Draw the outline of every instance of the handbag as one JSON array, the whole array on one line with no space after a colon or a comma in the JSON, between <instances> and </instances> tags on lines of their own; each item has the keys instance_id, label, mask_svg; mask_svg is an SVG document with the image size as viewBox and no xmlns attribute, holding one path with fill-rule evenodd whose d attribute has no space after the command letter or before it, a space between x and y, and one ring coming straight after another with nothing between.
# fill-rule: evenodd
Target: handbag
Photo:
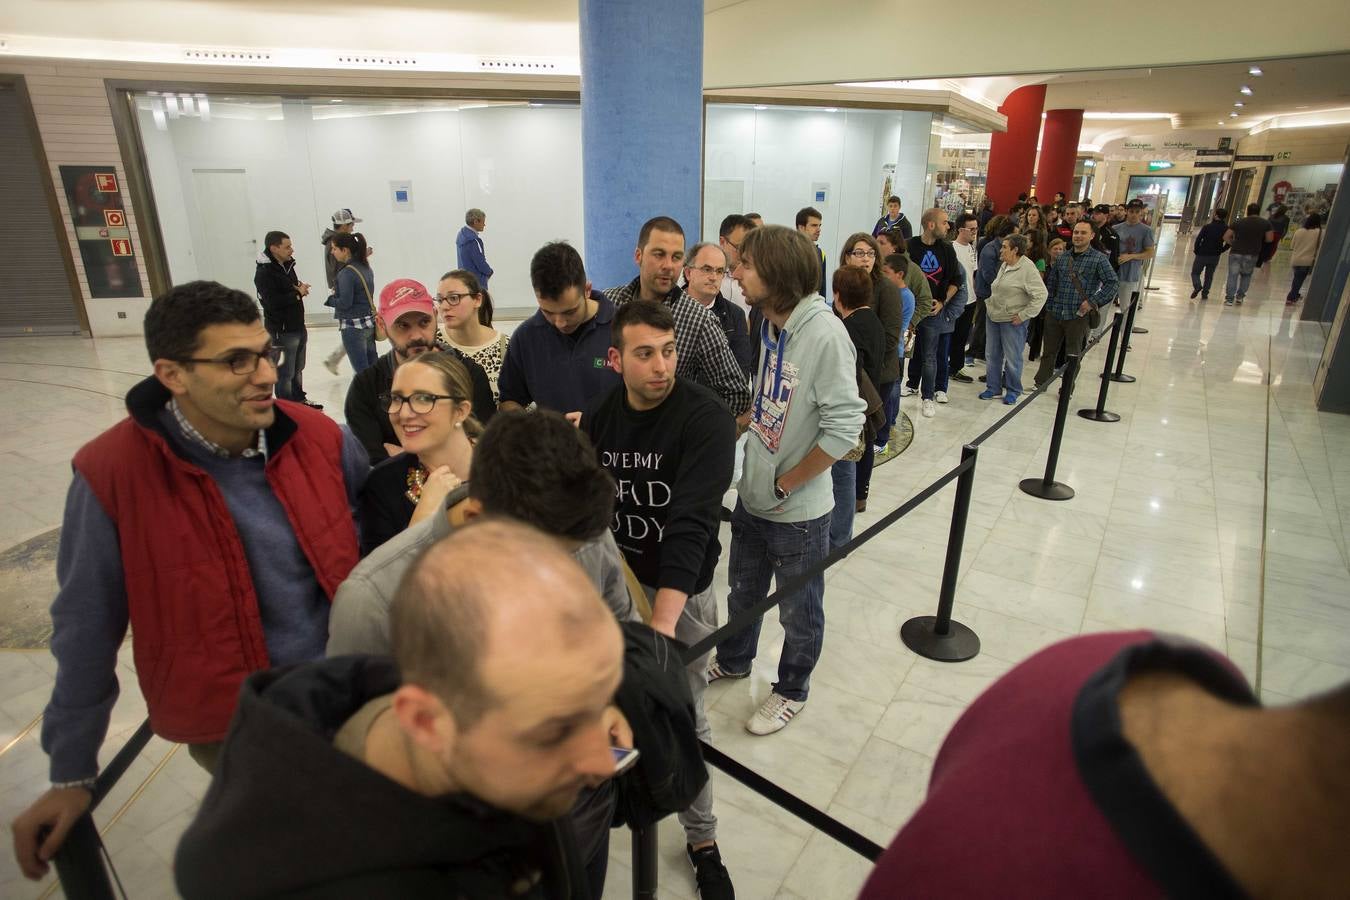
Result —
<instances>
[{"instance_id":1,"label":"handbag","mask_svg":"<svg viewBox=\"0 0 1350 900\"><path fill-rule=\"evenodd\" d=\"M1101 316L1099 308L1094 304L1089 301L1089 308L1086 317L1089 327L1094 330L1101 326ZM1078 292L1083 298L1084 301L1088 300L1086 293L1072 266L1072 260L1067 266L1071 278Z\"/></svg>"},{"instance_id":2,"label":"handbag","mask_svg":"<svg viewBox=\"0 0 1350 900\"><path fill-rule=\"evenodd\" d=\"M384 342L388 340L388 334L383 322L378 315L369 286L364 277L356 268L349 265L347 267L358 277L366 294L371 312L371 316L374 323L374 337L377 342Z\"/></svg>"},{"instance_id":3,"label":"handbag","mask_svg":"<svg viewBox=\"0 0 1350 900\"><path fill-rule=\"evenodd\" d=\"M865 402L864 424L863 431L854 448L842 457L843 461L860 461L865 451L866 444L873 442L880 431L886 424L887 418L883 401L876 387L866 373L859 366L856 371L859 396Z\"/></svg>"}]
</instances>

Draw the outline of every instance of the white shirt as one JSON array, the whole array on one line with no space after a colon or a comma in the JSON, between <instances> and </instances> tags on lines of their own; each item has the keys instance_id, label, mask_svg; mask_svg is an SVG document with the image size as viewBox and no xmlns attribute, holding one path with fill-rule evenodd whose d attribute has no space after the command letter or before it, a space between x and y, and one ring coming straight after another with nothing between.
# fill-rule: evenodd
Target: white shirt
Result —
<instances>
[{"instance_id":1,"label":"white shirt","mask_svg":"<svg viewBox=\"0 0 1350 900\"><path fill-rule=\"evenodd\" d=\"M978 262L975 244L963 244L955 240L952 245L965 271L968 303L973 303L975 298L974 278Z\"/></svg>"}]
</instances>

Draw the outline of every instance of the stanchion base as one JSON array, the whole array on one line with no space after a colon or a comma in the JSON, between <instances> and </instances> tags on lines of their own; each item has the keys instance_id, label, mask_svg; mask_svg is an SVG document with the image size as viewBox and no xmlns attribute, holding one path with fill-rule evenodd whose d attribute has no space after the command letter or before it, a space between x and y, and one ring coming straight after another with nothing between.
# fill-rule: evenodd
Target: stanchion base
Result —
<instances>
[{"instance_id":1,"label":"stanchion base","mask_svg":"<svg viewBox=\"0 0 1350 900\"><path fill-rule=\"evenodd\" d=\"M1131 333L1136 334L1149 334L1149 329L1138 326L1134 326L1131 331Z\"/></svg>"},{"instance_id":2,"label":"stanchion base","mask_svg":"<svg viewBox=\"0 0 1350 900\"><path fill-rule=\"evenodd\" d=\"M1019 484L1019 488L1026 494L1046 500L1060 501L1072 499L1075 495L1074 489L1069 485L1056 481L1046 482L1044 478L1033 477L1022 480Z\"/></svg>"},{"instance_id":3,"label":"stanchion base","mask_svg":"<svg viewBox=\"0 0 1350 900\"><path fill-rule=\"evenodd\" d=\"M947 635L940 635L935 632L937 616L921 616L906 621L899 631L904 644L917 654L936 661L953 662L965 661L977 655L980 649L980 639L972 629L952 619Z\"/></svg>"},{"instance_id":4,"label":"stanchion base","mask_svg":"<svg viewBox=\"0 0 1350 900\"><path fill-rule=\"evenodd\" d=\"M1126 374L1117 374L1113 373L1106 376L1110 381L1117 383L1133 383L1137 380L1134 376Z\"/></svg>"},{"instance_id":5,"label":"stanchion base","mask_svg":"<svg viewBox=\"0 0 1350 900\"><path fill-rule=\"evenodd\" d=\"M1120 415L1110 411L1105 411L1098 412L1095 408L1079 409L1078 415L1086 419L1101 422L1111 423L1120 421Z\"/></svg>"}]
</instances>

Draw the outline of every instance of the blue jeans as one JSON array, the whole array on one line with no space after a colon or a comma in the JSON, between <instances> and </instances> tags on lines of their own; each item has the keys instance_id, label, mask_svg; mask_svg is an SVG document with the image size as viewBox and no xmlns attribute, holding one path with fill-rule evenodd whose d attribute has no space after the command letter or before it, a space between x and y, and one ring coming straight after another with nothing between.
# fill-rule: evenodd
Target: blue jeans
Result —
<instances>
[{"instance_id":1,"label":"blue jeans","mask_svg":"<svg viewBox=\"0 0 1350 900\"><path fill-rule=\"evenodd\" d=\"M1025 320L1017 326L1009 322L996 322L989 319L986 323L986 388L997 395L1005 390L1015 396L1023 392L1021 377L1023 365L1023 350L1025 346L1028 324Z\"/></svg>"},{"instance_id":2,"label":"blue jeans","mask_svg":"<svg viewBox=\"0 0 1350 900\"><path fill-rule=\"evenodd\" d=\"M882 396L885 413L887 418L886 423L878 433L874 442L876 446L884 446L889 442L890 432L896 421L899 412L901 379L897 377L895 381L881 385L879 391Z\"/></svg>"},{"instance_id":3,"label":"blue jeans","mask_svg":"<svg viewBox=\"0 0 1350 900\"><path fill-rule=\"evenodd\" d=\"M1225 286L1225 299L1245 298L1258 257L1254 255L1238 254L1230 251Z\"/></svg>"},{"instance_id":4,"label":"blue jeans","mask_svg":"<svg viewBox=\"0 0 1350 900\"><path fill-rule=\"evenodd\" d=\"M1193 289L1208 295L1210 290L1220 257L1216 255L1195 255L1193 263L1191 277ZM1201 277L1203 271L1203 282Z\"/></svg>"},{"instance_id":5,"label":"blue jeans","mask_svg":"<svg viewBox=\"0 0 1350 900\"><path fill-rule=\"evenodd\" d=\"M358 373L375 364L379 356L376 346L373 328L353 328L341 327L340 332L341 341L354 373Z\"/></svg>"},{"instance_id":6,"label":"blue jeans","mask_svg":"<svg viewBox=\"0 0 1350 900\"><path fill-rule=\"evenodd\" d=\"M937 334L938 321L936 316L930 316L921 322L916 333L913 355L909 361L907 384L911 390L921 388L921 399L932 400L936 391L946 391L948 386L948 358L952 333Z\"/></svg>"},{"instance_id":7,"label":"blue jeans","mask_svg":"<svg viewBox=\"0 0 1350 900\"><path fill-rule=\"evenodd\" d=\"M739 500L732 515L729 572L728 616L730 621L767 595L774 578L780 586L819 564L828 553L829 515L803 522L785 523L773 522L751 515ZM824 573L811 578L801 590L783 599L778 608L785 635L774 691L790 700L806 701L810 675L818 659L824 638ZM718 664L732 672L748 672L757 653L762 618L745 630L717 646Z\"/></svg>"},{"instance_id":8,"label":"blue jeans","mask_svg":"<svg viewBox=\"0 0 1350 900\"><path fill-rule=\"evenodd\" d=\"M298 331L282 332L274 335L274 341L284 349L284 356L278 368L275 394L278 398L302 403L306 398L303 388L302 375L306 360L307 330L303 329Z\"/></svg>"},{"instance_id":9,"label":"blue jeans","mask_svg":"<svg viewBox=\"0 0 1350 900\"><path fill-rule=\"evenodd\" d=\"M858 463L842 460L838 460L831 465L831 474L833 486L834 506L831 514L828 533L830 550L834 550L851 540L853 523L856 509L855 485Z\"/></svg>"},{"instance_id":10,"label":"blue jeans","mask_svg":"<svg viewBox=\"0 0 1350 900\"><path fill-rule=\"evenodd\" d=\"M1291 287L1286 299L1289 301L1296 301L1300 295L1303 283L1310 273L1312 266L1292 266L1293 276Z\"/></svg>"}]
</instances>

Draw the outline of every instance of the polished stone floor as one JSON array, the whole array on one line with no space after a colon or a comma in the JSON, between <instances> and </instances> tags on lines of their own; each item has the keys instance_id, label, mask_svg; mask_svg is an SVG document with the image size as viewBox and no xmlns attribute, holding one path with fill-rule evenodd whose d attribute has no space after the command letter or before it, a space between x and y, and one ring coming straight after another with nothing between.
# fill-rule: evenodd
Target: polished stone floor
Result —
<instances>
[{"instance_id":1,"label":"polished stone floor","mask_svg":"<svg viewBox=\"0 0 1350 900\"><path fill-rule=\"evenodd\" d=\"M896 637L901 622L936 608L954 494L951 486L828 573L826 643L807 708L784 733L765 738L750 737L741 724L768 690L782 634L771 614L762 634L760 665L750 680L711 687L709 699L717 746L883 844L921 802L934 756L954 719L989 683L1035 651L1068 635L1142 626L1188 635L1226 652L1272 703L1286 703L1350 679L1350 581L1345 534L1350 527L1350 418L1316 412L1309 387L1325 338L1321 327L1298 322L1281 302L1288 282L1287 252L1258 274L1244 307L1188 301L1189 241L1177 248L1168 228L1140 321L1151 333L1135 336L1125 368L1138 382L1112 386L1107 407L1123 417L1117 425L1068 420L1057 476L1078 493L1069 503L1050 503L1021 494L1016 482L1043 469L1054 410L1054 393L1038 400L981 448L956 601L956 618L979 632L983 652L964 664L940 664L916 657ZM138 340L16 339L0 341L0 567L0 637L9 649L0 651L0 818L8 821L45 787L46 761L36 737L55 667L44 644L52 548L75 449L122 416L121 395L149 368ZM721 847L741 897L851 898L868 872L865 861L720 774L716 779ZM205 788L205 777L179 748L155 738L96 815L129 897L174 896L170 867L175 844ZM878 469L864 528L958 463L961 447L1006 410L976 400L981 385L952 385L951 401L929 420L905 400L917 436L906 454ZM338 339L332 329L312 332L308 387L339 419L348 373L332 378L317 362ZM692 898L695 892L674 822L661 828L661 898ZM102 757L108 759L145 716L127 647L122 655L124 689ZM0 897L50 896L56 886L23 882L7 852L0 852ZM607 897L629 895L627 833L615 832ZM1104 347L1089 356L1071 408L1092 404Z\"/></svg>"}]
</instances>

